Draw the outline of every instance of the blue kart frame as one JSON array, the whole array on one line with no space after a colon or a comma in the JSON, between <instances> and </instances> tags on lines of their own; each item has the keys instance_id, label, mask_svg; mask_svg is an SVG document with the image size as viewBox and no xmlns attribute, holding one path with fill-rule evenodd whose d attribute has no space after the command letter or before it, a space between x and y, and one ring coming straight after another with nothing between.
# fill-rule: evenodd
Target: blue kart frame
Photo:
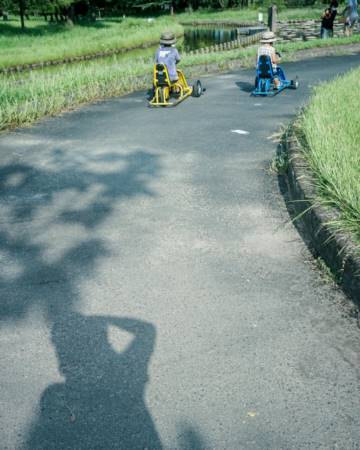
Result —
<instances>
[{"instance_id":1,"label":"blue kart frame","mask_svg":"<svg viewBox=\"0 0 360 450\"><path fill-rule=\"evenodd\" d=\"M287 80L284 72L279 66L274 71L270 56L266 55L261 55L258 60L255 83L255 88L251 95L256 96L274 96L286 88L297 89L299 85L298 79L292 80ZM274 89L274 79L278 77L279 85L277 89Z\"/></svg>"}]
</instances>

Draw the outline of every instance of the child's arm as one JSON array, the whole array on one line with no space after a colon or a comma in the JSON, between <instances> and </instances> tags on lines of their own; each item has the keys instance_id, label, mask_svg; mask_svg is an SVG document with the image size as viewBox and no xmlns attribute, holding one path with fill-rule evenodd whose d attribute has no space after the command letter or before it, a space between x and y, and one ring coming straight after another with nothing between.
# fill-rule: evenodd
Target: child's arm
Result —
<instances>
[{"instance_id":1,"label":"child's arm","mask_svg":"<svg viewBox=\"0 0 360 450\"><path fill-rule=\"evenodd\" d=\"M271 56L271 60L273 64L279 64L281 59L279 54L276 53L275 48L274 51L272 55Z\"/></svg>"},{"instance_id":2,"label":"child's arm","mask_svg":"<svg viewBox=\"0 0 360 450\"><path fill-rule=\"evenodd\" d=\"M180 62L181 60L179 53L177 49L174 50L176 50L175 55L176 64Z\"/></svg>"}]
</instances>

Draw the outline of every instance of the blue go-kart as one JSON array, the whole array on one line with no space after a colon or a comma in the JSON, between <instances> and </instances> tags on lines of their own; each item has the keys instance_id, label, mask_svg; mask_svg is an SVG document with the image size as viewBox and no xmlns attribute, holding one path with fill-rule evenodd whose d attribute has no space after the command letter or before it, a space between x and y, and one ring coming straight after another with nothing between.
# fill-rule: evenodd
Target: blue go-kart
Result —
<instances>
[{"instance_id":1,"label":"blue go-kart","mask_svg":"<svg viewBox=\"0 0 360 450\"><path fill-rule=\"evenodd\" d=\"M272 96L276 95L286 88L295 89L299 88L299 83L297 79L293 80L287 80L285 76L284 72L279 66L275 71L273 68L270 56L266 55L261 55L258 60L255 83L255 88L251 95L258 96ZM276 77L279 81L279 84L276 90L274 80Z\"/></svg>"}]
</instances>

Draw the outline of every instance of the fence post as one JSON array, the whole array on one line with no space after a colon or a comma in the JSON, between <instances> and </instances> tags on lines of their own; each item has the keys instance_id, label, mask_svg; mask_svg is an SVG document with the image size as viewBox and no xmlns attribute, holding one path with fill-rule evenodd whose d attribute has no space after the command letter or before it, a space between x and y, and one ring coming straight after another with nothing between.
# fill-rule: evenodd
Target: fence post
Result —
<instances>
[{"instance_id":1,"label":"fence post","mask_svg":"<svg viewBox=\"0 0 360 450\"><path fill-rule=\"evenodd\" d=\"M272 5L268 10L268 26L270 30L271 31L275 33L276 32L277 18L277 9L276 5Z\"/></svg>"}]
</instances>

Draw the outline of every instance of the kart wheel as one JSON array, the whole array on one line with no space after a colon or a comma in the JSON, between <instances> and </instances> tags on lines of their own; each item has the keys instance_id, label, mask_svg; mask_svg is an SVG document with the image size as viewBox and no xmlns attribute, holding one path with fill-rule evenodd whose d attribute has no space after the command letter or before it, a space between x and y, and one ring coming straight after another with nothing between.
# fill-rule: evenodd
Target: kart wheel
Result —
<instances>
[{"instance_id":1,"label":"kart wheel","mask_svg":"<svg viewBox=\"0 0 360 450\"><path fill-rule=\"evenodd\" d=\"M192 96L197 98L201 96L203 92L202 84L201 84L200 80L197 80L195 84L193 85Z\"/></svg>"},{"instance_id":2,"label":"kart wheel","mask_svg":"<svg viewBox=\"0 0 360 450\"><path fill-rule=\"evenodd\" d=\"M257 76L256 75L255 82L255 90L258 86L258 84L259 80Z\"/></svg>"},{"instance_id":3,"label":"kart wheel","mask_svg":"<svg viewBox=\"0 0 360 450\"><path fill-rule=\"evenodd\" d=\"M153 99L154 99L155 95L155 90L156 89L152 88L148 90L147 94L147 98L149 101Z\"/></svg>"},{"instance_id":4,"label":"kart wheel","mask_svg":"<svg viewBox=\"0 0 360 450\"><path fill-rule=\"evenodd\" d=\"M298 89L299 85L299 82L296 78L295 80L291 80L291 87L294 89Z\"/></svg>"}]
</instances>

